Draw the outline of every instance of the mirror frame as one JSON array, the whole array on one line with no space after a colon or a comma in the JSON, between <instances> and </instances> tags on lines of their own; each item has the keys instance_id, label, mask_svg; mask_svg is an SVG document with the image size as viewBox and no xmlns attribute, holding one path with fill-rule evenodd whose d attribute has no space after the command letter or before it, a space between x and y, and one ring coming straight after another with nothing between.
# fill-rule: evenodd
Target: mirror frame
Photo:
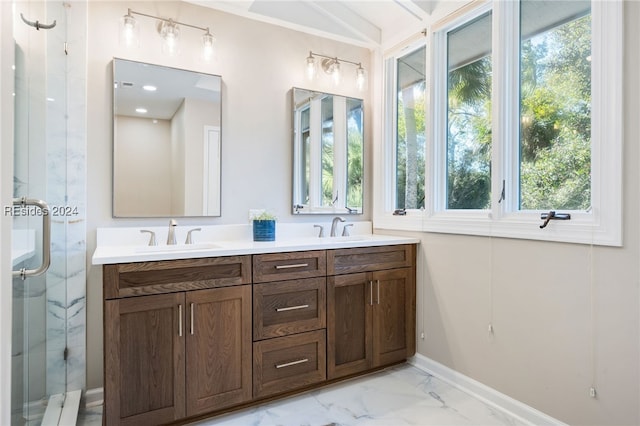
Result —
<instances>
[{"instance_id":1,"label":"mirror frame","mask_svg":"<svg viewBox=\"0 0 640 426\"><path fill-rule=\"evenodd\" d=\"M365 110L364 99L296 87L292 87L291 92L292 128L292 214L297 215L320 214L339 214L362 215L364 208L364 188L365 132ZM302 203L303 192L301 178L302 173L301 146L303 140L299 136L301 121L296 100L302 92L308 93L309 99L314 98L322 99L329 97L346 100L342 103L345 116L344 122L339 124L346 132L343 141L344 146L334 151L334 158L344 159L344 167L340 168L333 167L333 181L331 198L334 198L331 205L311 205ZM344 193L348 193L348 126L347 122L348 114L346 106L349 100L360 102L360 108L362 113L360 125L361 129L360 136L361 140L360 167L361 171L360 180L360 206L351 209L345 202L346 198L340 195L340 190L335 188L335 180L344 178L344 183L341 187ZM313 185L315 189L310 188L308 192L315 193L308 198L317 198L323 204L321 182L311 183L312 179L311 175L322 175L322 164L316 168L316 173L308 171L309 186ZM317 152L314 158L319 158L321 163L322 137L314 138ZM320 119L320 128L322 124L322 111L316 113L316 121ZM310 159L315 154L309 154Z\"/></svg>"},{"instance_id":2,"label":"mirror frame","mask_svg":"<svg viewBox=\"0 0 640 426\"><path fill-rule=\"evenodd\" d=\"M113 90L112 131L112 217L118 218L201 217L221 217L221 153L222 119L222 77L218 75L113 57L112 66ZM150 81L161 89L149 95L160 94L163 101L167 101L170 105L156 117L153 113L153 108L149 107L150 114L143 117L163 126L162 130L150 127L146 131L144 122L131 120L132 128L143 134L156 132L165 142L164 152L158 152L168 177L159 172L149 178L153 185L143 188L141 184L137 190L129 188L129 193L119 197L118 188L140 182L142 174L147 175L157 167L155 161L143 152L153 152L148 147L149 141L144 138L132 138L139 143L129 148L138 152L124 152L119 136L122 126L118 130L118 118L123 111L118 112L118 94L125 85L143 94L148 95L141 86L149 83L146 78L133 75L135 70L124 76L121 71L125 66L158 71L163 75ZM133 154L132 168L121 168L117 158ZM171 82L171 90L177 91L178 95L163 96L168 92L162 93L162 83ZM172 187L176 188L177 198L165 197L161 191L172 192ZM150 205L157 204L161 209L144 211L147 201ZM130 204L137 199L140 203L128 211L121 206ZM148 99L153 107L164 104L158 100ZM202 110L214 114L211 120L206 114L197 117ZM147 160L140 170L136 170L136 162ZM184 141L177 147L179 154L175 152L174 140ZM210 107L206 102L209 91L213 97ZM180 87L181 81L190 82ZM195 121L188 126L187 120ZM196 143L202 139L202 146ZM133 113L125 114L134 118ZM140 199L141 194L148 199ZM208 208L211 213L205 215Z\"/></svg>"}]
</instances>

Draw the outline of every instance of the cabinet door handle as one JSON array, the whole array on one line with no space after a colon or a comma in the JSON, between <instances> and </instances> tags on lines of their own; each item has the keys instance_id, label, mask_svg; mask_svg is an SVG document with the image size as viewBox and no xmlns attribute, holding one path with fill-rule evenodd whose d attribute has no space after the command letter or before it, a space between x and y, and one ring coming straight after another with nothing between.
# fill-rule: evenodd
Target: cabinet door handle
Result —
<instances>
[{"instance_id":1,"label":"cabinet door handle","mask_svg":"<svg viewBox=\"0 0 640 426\"><path fill-rule=\"evenodd\" d=\"M194 335L194 303L191 303L190 306L190 334L193 335Z\"/></svg>"},{"instance_id":2,"label":"cabinet door handle","mask_svg":"<svg viewBox=\"0 0 640 426\"><path fill-rule=\"evenodd\" d=\"M179 313L179 337L182 337L183 333L183 329L182 331L183 326L183 322L182 318L183 314L182 310L183 310L182 304L179 304L178 315Z\"/></svg>"},{"instance_id":3,"label":"cabinet door handle","mask_svg":"<svg viewBox=\"0 0 640 426\"><path fill-rule=\"evenodd\" d=\"M305 358L306 359L302 359L286 363L280 364L276 364L275 367L277 369L291 366L300 364L305 363L309 361L309 359Z\"/></svg>"},{"instance_id":4,"label":"cabinet door handle","mask_svg":"<svg viewBox=\"0 0 640 426\"><path fill-rule=\"evenodd\" d=\"M276 265L275 267L277 270L284 269L301 268L309 266L309 264L307 263L302 263L298 264L280 265Z\"/></svg>"},{"instance_id":5,"label":"cabinet door handle","mask_svg":"<svg viewBox=\"0 0 640 426\"><path fill-rule=\"evenodd\" d=\"M377 304L380 304L380 280L376 280L377 290Z\"/></svg>"},{"instance_id":6,"label":"cabinet door handle","mask_svg":"<svg viewBox=\"0 0 640 426\"><path fill-rule=\"evenodd\" d=\"M373 306L373 281L371 280L369 280L370 296L370 306Z\"/></svg>"},{"instance_id":7,"label":"cabinet door handle","mask_svg":"<svg viewBox=\"0 0 640 426\"><path fill-rule=\"evenodd\" d=\"M276 312L282 312L296 310L308 308L310 306L307 304L303 304L305 305L300 305L289 307L280 308L276 308Z\"/></svg>"}]
</instances>

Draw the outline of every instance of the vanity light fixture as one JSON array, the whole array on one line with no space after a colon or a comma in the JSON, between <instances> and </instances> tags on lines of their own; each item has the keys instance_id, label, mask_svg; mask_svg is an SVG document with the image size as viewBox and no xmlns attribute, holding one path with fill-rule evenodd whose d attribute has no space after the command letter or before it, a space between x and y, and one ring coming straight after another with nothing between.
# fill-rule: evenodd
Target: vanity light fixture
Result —
<instances>
[{"instance_id":1,"label":"vanity light fixture","mask_svg":"<svg viewBox=\"0 0 640 426\"><path fill-rule=\"evenodd\" d=\"M179 46L181 26L187 27L199 30L204 32L201 38L202 58L206 61L210 61L213 55L213 50L215 39L211 33L209 27L201 27L173 20L139 12L128 9L127 14L122 17L120 21L121 35L120 37L121 43L127 47L139 47L139 26L137 20L134 15L142 16L158 20L157 31L162 40L162 52L171 56L176 56L179 52Z\"/></svg>"},{"instance_id":2,"label":"vanity light fixture","mask_svg":"<svg viewBox=\"0 0 640 426\"><path fill-rule=\"evenodd\" d=\"M341 64L346 63L357 67L356 69L355 80L357 89L361 91L365 90L367 81L366 72L360 63L347 60L336 57L332 57L316 53L310 51L309 55L306 59L306 73L309 80L315 79L317 72L316 56L320 58L319 63L323 71L330 76L335 85L339 85L342 80L342 75Z\"/></svg>"}]
</instances>

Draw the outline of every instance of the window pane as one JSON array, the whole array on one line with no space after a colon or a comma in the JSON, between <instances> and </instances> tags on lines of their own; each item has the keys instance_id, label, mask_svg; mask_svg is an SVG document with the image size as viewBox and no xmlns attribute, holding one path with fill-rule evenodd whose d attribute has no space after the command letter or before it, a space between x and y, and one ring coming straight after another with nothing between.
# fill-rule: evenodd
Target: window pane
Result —
<instances>
[{"instance_id":1,"label":"window pane","mask_svg":"<svg viewBox=\"0 0 640 426\"><path fill-rule=\"evenodd\" d=\"M361 213L362 209L362 203L363 187L362 189L363 165L363 117L362 100L357 99L347 98L346 104L347 110L347 193L346 206L352 209L357 208Z\"/></svg>"},{"instance_id":2,"label":"window pane","mask_svg":"<svg viewBox=\"0 0 640 426\"><path fill-rule=\"evenodd\" d=\"M447 103L448 107L447 158L447 209L488 209L490 205L491 173L491 87L492 81L491 42L491 12L447 33L447 64L448 74Z\"/></svg>"},{"instance_id":3,"label":"window pane","mask_svg":"<svg viewBox=\"0 0 640 426\"><path fill-rule=\"evenodd\" d=\"M423 208L425 204L425 116L425 101L426 87L425 80L426 52L423 47L398 59L397 64L397 102L396 167L396 208L416 209Z\"/></svg>"},{"instance_id":4,"label":"window pane","mask_svg":"<svg viewBox=\"0 0 640 426\"><path fill-rule=\"evenodd\" d=\"M311 141L310 132L310 109L308 106L302 110L300 116L301 139L299 155L300 155L299 164L301 164L299 180L301 186L302 200L302 204L310 204L309 195L310 169L310 139Z\"/></svg>"},{"instance_id":5,"label":"window pane","mask_svg":"<svg viewBox=\"0 0 640 426\"><path fill-rule=\"evenodd\" d=\"M333 96L327 96L322 99L321 104L322 137L321 146L321 176L322 206L329 206L333 205L333 187L334 165L334 131L333 108Z\"/></svg>"},{"instance_id":6,"label":"window pane","mask_svg":"<svg viewBox=\"0 0 640 426\"><path fill-rule=\"evenodd\" d=\"M520 208L535 210L565 209L570 210L587 210L591 204L591 41L590 1L522 1L521 5L520 88Z\"/></svg>"}]
</instances>

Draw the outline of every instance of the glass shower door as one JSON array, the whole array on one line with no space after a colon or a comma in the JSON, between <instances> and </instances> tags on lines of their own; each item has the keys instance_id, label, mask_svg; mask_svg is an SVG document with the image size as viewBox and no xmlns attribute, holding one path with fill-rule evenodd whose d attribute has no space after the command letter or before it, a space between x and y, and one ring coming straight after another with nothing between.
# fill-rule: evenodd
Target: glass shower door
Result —
<instances>
[{"instance_id":1,"label":"glass shower door","mask_svg":"<svg viewBox=\"0 0 640 426\"><path fill-rule=\"evenodd\" d=\"M15 75L14 120L14 188L12 261L14 270L13 287L12 348L12 425L57 423L55 406L63 406L66 392L67 320L64 299L66 295L66 274L61 272L65 267L65 244L51 252L51 241L65 241L67 224L64 208L66 204L66 176L59 171L65 169L67 160L64 151L67 138L66 117L67 112L65 71L67 59L65 50L66 6L63 2L21 2L14 2Z\"/></svg>"}]
</instances>

